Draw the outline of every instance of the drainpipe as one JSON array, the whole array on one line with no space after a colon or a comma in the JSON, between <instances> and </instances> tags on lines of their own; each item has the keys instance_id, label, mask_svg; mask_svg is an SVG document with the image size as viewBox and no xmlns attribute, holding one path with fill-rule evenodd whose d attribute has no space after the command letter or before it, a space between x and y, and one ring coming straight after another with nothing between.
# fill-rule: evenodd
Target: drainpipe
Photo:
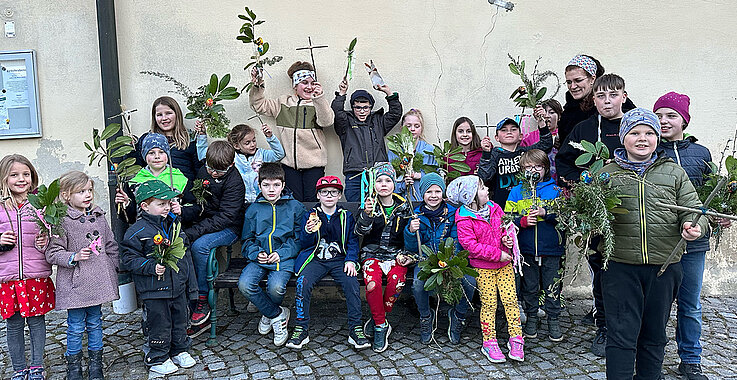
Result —
<instances>
[{"instance_id":1,"label":"drainpipe","mask_svg":"<svg viewBox=\"0 0 737 380\"><path fill-rule=\"evenodd\" d=\"M96 0L98 36L104 117L104 122L100 129L104 129L107 123L122 123L121 119L117 118L108 120L109 117L120 113L120 85L116 30L115 7L114 0ZM115 172L108 167L107 171L108 175L108 189L110 204L111 228L117 241L122 241L127 225L114 213L117 207L114 201L117 182ZM131 282L130 274L120 272L119 277L119 284ZM122 131L107 140L108 144L117 137L122 135ZM123 158L117 158L112 161L120 162Z\"/></svg>"}]
</instances>

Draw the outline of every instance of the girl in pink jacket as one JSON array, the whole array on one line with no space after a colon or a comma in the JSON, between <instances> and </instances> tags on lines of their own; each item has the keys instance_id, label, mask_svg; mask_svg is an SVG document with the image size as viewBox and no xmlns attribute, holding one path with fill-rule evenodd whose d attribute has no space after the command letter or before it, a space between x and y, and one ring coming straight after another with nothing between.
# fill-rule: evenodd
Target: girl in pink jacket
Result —
<instances>
[{"instance_id":1,"label":"girl in pink jacket","mask_svg":"<svg viewBox=\"0 0 737 380\"><path fill-rule=\"evenodd\" d=\"M500 295L507 319L510 338L508 344L510 360L524 361L523 342L516 292L514 272L511 263L512 257L508 251L514 242L502 230L504 212L500 206L489 200L489 191L478 176L463 176L453 180L448 186L447 191L449 202L460 205L456 212L457 234L461 246L469 252L469 263L480 273L477 281L482 303L480 319L484 341L481 350L484 356L493 363L505 362L506 358L499 347L496 337L495 320L497 293Z\"/></svg>"},{"instance_id":2,"label":"girl in pink jacket","mask_svg":"<svg viewBox=\"0 0 737 380\"><path fill-rule=\"evenodd\" d=\"M36 188L39 182L37 172L29 160L20 154L6 155L0 162L0 207L4 208L0 212L0 316L7 321L7 335L8 349L14 371L12 380L23 379L44 380L43 358L46 334L45 314L55 307L55 289L51 278L51 266L46 261L44 253L49 241L48 235L40 234L40 230L32 216L37 211L27 200L28 192ZM30 330L31 346L31 361L29 368L26 363L24 329L26 322Z\"/></svg>"}]
</instances>

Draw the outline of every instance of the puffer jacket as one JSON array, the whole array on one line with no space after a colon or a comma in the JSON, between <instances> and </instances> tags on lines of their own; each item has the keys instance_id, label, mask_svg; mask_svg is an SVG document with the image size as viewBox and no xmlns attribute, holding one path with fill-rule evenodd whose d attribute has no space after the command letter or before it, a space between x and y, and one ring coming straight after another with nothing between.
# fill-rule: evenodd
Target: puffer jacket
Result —
<instances>
[{"instance_id":1,"label":"puffer jacket","mask_svg":"<svg viewBox=\"0 0 737 380\"><path fill-rule=\"evenodd\" d=\"M490 269L498 269L510 264L510 261L500 262L502 251L506 249L501 242L502 232L502 219L504 212L500 206L490 201L487 205L490 209L490 222L480 218L473 212L466 208L466 206L461 206L456 212L456 219L458 239L462 247L468 251L469 262L473 268Z\"/></svg>"},{"instance_id":2,"label":"puffer jacket","mask_svg":"<svg viewBox=\"0 0 737 380\"><path fill-rule=\"evenodd\" d=\"M246 210L242 234L243 243L242 250L242 256L268 270L285 270L293 273L295 261L300 249L300 244L297 234L299 230L305 208L301 202L295 200L291 195L284 194L273 205L261 195ZM258 256L260 252L272 253L277 252L280 258L279 263L267 264L258 263Z\"/></svg>"},{"instance_id":3,"label":"puffer jacket","mask_svg":"<svg viewBox=\"0 0 737 380\"><path fill-rule=\"evenodd\" d=\"M231 166L223 177L213 178L204 167L199 170L198 178L209 184L204 186L211 194L206 196L204 205L197 204L184 206L182 210L182 219L189 225L185 230L188 238L193 242L204 235L230 229L237 235L241 232L243 226L245 186L237 169Z\"/></svg>"},{"instance_id":4,"label":"puffer jacket","mask_svg":"<svg viewBox=\"0 0 737 380\"><path fill-rule=\"evenodd\" d=\"M670 142L662 139L659 148L663 150L665 154L678 164L685 170L695 187L703 185L704 181L704 176L711 173L711 168L709 164L712 160L711 154L707 148L695 142L699 141L693 136L686 135L683 140ZM705 233L704 237L698 239L687 243L687 252L704 252L710 250L709 237L711 233Z\"/></svg>"},{"instance_id":5,"label":"puffer jacket","mask_svg":"<svg viewBox=\"0 0 737 380\"><path fill-rule=\"evenodd\" d=\"M362 209L356 223L355 234L363 238L361 245L361 261L365 260L369 258L374 258L380 260L390 260L395 259L398 254L405 254L404 247L404 230L408 222L408 219L412 212L406 199L396 193L391 196L393 196L394 206L390 215L386 215L384 208L379 202L374 206L380 208L381 214L374 217L370 216Z\"/></svg>"},{"instance_id":6,"label":"puffer jacket","mask_svg":"<svg viewBox=\"0 0 737 380\"><path fill-rule=\"evenodd\" d=\"M10 246L0 245L0 282L5 282L18 280L49 277L52 272L51 266L46 260L44 252L39 250L35 247L35 239L41 230L31 216L37 211L27 200L17 209L13 207L8 207L4 204L0 205L4 210L0 211L0 233L13 229L19 238L17 244Z\"/></svg>"},{"instance_id":7,"label":"puffer jacket","mask_svg":"<svg viewBox=\"0 0 737 380\"><path fill-rule=\"evenodd\" d=\"M154 251L155 244L153 240L157 233L168 239L172 236L175 223L179 223L176 216L171 213L166 217L152 215L146 212L142 212L138 220L128 228L120 245L121 266L124 270L131 271L137 293L142 300L155 299L171 299L177 297L183 293L187 294L190 300L196 299L198 291L194 268L192 261L189 240L182 230L179 235L183 238L186 252L183 258L179 260L177 264L179 272L167 267L163 275L159 278L155 272L156 260L150 256Z\"/></svg>"},{"instance_id":8,"label":"puffer jacket","mask_svg":"<svg viewBox=\"0 0 737 380\"><path fill-rule=\"evenodd\" d=\"M334 126L336 133L340 139L343 151L343 173L360 172L367 168L373 167L375 163L388 161L384 138L400 120L402 115L402 106L399 100L399 96L396 92L386 97L389 109L385 114L383 107L373 112L362 122L357 119L352 110L344 111L344 104L347 96L337 94L331 105L335 118Z\"/></svg>"},{"instance_id":9,"label":"puffer jacket","mask_svg":"<svg viewBox=\"0 0 737 380\"><path fill-rule=\"evenodd\" d=\"M624 214L616 214L612 224L615 237L615 248L610 259L617 262L639 265L646 264L662 265L680 240L683 223L693 219L694 214L680 211L674 211L654 204L658 202L700 209L702 204L685 171L677 164L663 155L659 155L655 162L644 171L642 178L633 171L624 169L615 163L607 164L602 170L611 174L610 186L617 189L623 195L621 207L629 211ZM707 231L708 223L707 218L700 218L699 223L702 232ZM679 262L682 254L679 253L673 262Z\"/></svg>"},{"instance_id":10,"label":"puffer jacket","mask_svg":"<svg viewBox=\"0 0 737 380\"><path fill-rule=\"evenodd\" d=\"M565 236L556 229L556 214L548 213L543 217L537 217L538 224L531 226L526 223L527 214L533 205L531 190L525 189L521 183L510 192L504 211L515 215L514 223L520 228L518 236L520 251L524 254L538 256L562 256L565 251ZM546 208L552 204L553 200L560 196L561 190L552 178L548 180L538 183L536 187L536 195L538 206Z\"/></svg>"},{"instance_id":11,"label":"puffer jacket","mask_svg":"<svg viewBox=\"0 0 737 380\"><path fill-rule=\"evenodd\" d=\"M282 143L286 156L281 162L285 165L295 169L307 169L317 167L323 167L327 165L327 151L325 135L323 129L333 124L334 114L324 94L309 100L303 100L296 95L285 95L275 99L266 99L263 86L254 85L249 92L249 101L253 110L259 114L275 117L277 125L274 129L274 133Z\"/></svg>"},{"instance_id":12,"label":"puffer jacket","mask_svg":"<svg viewBox=\"0 0 737 380\"><path fill-rule=\"evenodd\" d=\"M443 214L436 223L432 223L428 217L423 214L422 209L422 205L416 207L414 213L419 216L420 223L420 227L419 231L421 244L429 247L434 251L438 251L440 243L449 237L454 239L457 251L462 249L458 241L455 220L456 208L445 201L439 206L443 208ZM427 256L422 252L418 252L417 234L409 231L409 223L408 223L404 230L404 246L406 251L418 255L420 261L426 260Z\"/></svg>"},{"instance_id":13,"label":"puffer jacket","mask_svg":"<svg viewBox=\"0 0 737 380\"><path fill-rule=\"evenodd\" d=\"M89 307L118 299L118 281L117 270L119 266L118 245L105 218L105 212L96 205L91 211L85 213L71 207L67 210L67 215L62 222L62 227L65 232L62 236L53 237L46 252L47 261L51 264L57 265L56 288L56 308L60 310ZM72 258L83 248L88 248L97 237L101 238L102 247L97 248L99 253L90 255L88 260L72 262Z\"/></svg>"}]
</instances>

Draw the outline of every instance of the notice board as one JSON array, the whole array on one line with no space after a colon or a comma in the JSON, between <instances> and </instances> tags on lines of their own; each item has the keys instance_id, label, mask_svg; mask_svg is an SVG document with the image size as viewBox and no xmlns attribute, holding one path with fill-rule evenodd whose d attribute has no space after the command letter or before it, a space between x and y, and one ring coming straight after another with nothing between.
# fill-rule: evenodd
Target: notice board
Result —
<instances>
[{"instance_id":1,"label":"notice board","mask_svg":"<svg viewBox=\"0 0 737 380\"><path fill-rule=\"evenodd\" d=\"M0 52L0 139L28 138L41 137L42 133L38 95L38 87L36 67L36 53L30 49L22 51L12 51Z\"/></svg>"}]
</instances>

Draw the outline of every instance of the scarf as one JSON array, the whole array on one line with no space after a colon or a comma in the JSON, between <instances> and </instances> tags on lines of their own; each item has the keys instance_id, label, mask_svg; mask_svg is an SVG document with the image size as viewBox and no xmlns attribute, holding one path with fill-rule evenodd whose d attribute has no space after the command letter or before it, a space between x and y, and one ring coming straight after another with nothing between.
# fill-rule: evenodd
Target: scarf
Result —
<instances>
[{"instance_id":1,"label":"scarf","mask_svg":"<svg viewBox=\"0 0 737 380\"><path fill-rule=\"evenodd\" d=\"M651 158L643 162L633 162L627 158L626 150L623 148L617 148L614 152L614 157L615 161L618 165L624 169L629 170L636 172L639 176L643 176L645 170L653 164L657 158L657 152L653 152Z\"/></svg>"}]
</instances>

